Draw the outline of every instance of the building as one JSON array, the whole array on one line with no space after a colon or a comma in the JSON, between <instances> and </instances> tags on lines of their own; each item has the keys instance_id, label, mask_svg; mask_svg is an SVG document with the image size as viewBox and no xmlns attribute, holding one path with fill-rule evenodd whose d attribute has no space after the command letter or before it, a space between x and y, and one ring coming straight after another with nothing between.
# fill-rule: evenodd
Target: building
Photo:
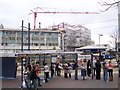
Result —
<instances>
[{"instance_id":1,"label":"building","mask_svg":"<svg viewBox=\"0 0 120 90\"><path fill-rule=\"evenodd\" d=\"M51 50L55 49L53 50L57 49L55 50L61 50L61 32L57 30L55 31L49 30L51 29L42 29L38 30L30 30L30 50L34 51L35 50L43 50L47 49ZM21 37L22 31L21 29L0 29L0 53L8 54L9 53L16 53L21 51L22 39ZM28 50L28 44L29 46L28 39L29 39L28 36L28 30L24 29L23 34L23 50L26 51Z\"/></svg>"},{"instance_id":2,"label":"building","mask_svg":"<svg viewBox=\"0 0 120 90\"><path fill-rule=\"evenodd\" d=\"M88 45L92 45L93 43L93 41L91 41L91 31L87 28L81 25L71 25L67 23L63 22L64 23L61 23L57 25L52 26L53 29L64 29L65 30L64 37L64 47L65 45L64 50L67 51L74 51L76 47L87 46Z\"/></svg>"}]
</instances>

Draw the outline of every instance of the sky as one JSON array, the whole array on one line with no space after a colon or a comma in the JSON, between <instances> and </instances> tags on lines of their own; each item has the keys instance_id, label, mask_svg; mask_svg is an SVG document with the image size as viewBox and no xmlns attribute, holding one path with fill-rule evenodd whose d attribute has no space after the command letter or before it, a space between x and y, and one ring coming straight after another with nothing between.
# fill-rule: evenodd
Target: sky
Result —
<instances>
[{"instance_id":1,"label":"sky","mask_svg":"<svg viewBox=\"0 0 120 90\"><path fill-rule=\"evenodd\" d=\"M0 24L3 24L5 28L12 28L17 29L21 27L21 23L23 19L24 21L24 26L28 27L28 22L30 22L31 26L32 29L33 27L34 18L33 14L30 14L29 16L30 11L37 7L41 7L43 8L37 11L63 11L88 12L99 12L99 14L76 14L78 15L72 14L37 14L36 26L38 29L39 22L41 22L41 28L44 28L49 26L52 25L58 24L64 22L73 25L79 24L84 26L91 30L91 39L96 43L94 44L99 44L99 34L103 34L104 35L100 37L100 43L103 44L110 44L110 40L111 41L115 40L109 36L118 29L118 12L117 7L113 7L109 10L105 12L100 12L100 10L104 10L108 7L103 6L99 6L101 5L97 3L100 2L101 2L101 0L4 0L0 0ZM114 0L102 0L103 1L105 1L109 3L116 1Z\"/></svg>"}]
</instances>

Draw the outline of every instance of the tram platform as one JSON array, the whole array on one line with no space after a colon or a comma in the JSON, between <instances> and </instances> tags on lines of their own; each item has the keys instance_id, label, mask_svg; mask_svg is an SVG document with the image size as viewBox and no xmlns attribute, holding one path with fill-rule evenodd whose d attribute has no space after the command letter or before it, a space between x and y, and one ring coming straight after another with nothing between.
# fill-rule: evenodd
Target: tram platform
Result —
<instances>
[{"instance_id":1,"label":"tram platform","mask_svg":"<svg viewBox=\"0 0 120 90\"><path fill-rule=\"evenodd\" d=\"M103 74L101 74L101 80L96 80L95 76L93 80L92 77L87 77L87 80L82 80L82 76L81 78L80 74L78 74L78 80L75 80L74 76L74 72L73 71L72 76L71 78L64 78L63 74L62 72L61 76L55 76L52 78L46 83L42 81L42 87L38 87L41 88L118 88L118 84L119 86L120 84L119 85L120 78L118 78L118 74L116 71L114 74L114 80L110 82L111 81L105 82L103 79ZM2 82L2 88L19 88L21 85L21 76L22 75L18 74L16 79L8 79L10 80L6 79L3 79ZM43 76L42 77L43 79Z\"/></svg>"}]
</instances>

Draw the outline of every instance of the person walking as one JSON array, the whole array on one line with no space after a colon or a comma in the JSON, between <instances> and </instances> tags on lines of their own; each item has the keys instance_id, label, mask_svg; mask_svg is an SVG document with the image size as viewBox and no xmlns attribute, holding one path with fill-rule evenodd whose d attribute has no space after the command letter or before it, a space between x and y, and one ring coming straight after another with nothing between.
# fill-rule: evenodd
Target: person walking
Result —
<instances>
[{"instance_id":1,"label":"person walking","mask_svg":"<svg viewBox=\"0 0 120 90\"><path fill-rule=\"evenodd\" d=\"M113 81L113 64L112 66L111 61L109 61L108 67L109 77L109 81Z\"/></svg>"},{"instance_id":2,"label":"person walking","mask_svg":"<svg viewBox=\"0 0 120 90\"><path fill-rule=\"evenodd\" d=\"M96 65L96 79L99 80L101 79L101 64L99 60L97 60Z\"/></svg>"},{"instance_id":3,"label":"person walking","mask_svg":"<svg viewBox=\"0 0 120 90\"><path fill-rule=\"evenodd\" d=\"M49 68L47 64L48 63L45 63L44 68L45 80L45 82L48 82L49 74Z\"/></svg>"}]
</instances>

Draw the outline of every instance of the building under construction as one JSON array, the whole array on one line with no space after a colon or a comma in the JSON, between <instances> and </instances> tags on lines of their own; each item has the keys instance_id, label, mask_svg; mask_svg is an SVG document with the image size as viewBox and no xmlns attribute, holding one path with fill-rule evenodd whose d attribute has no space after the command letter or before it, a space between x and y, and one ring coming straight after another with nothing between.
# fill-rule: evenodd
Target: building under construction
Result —
<instances>
[{"instance_id":1,"label":"building under construction","mask_svg":"<svg viewBox=\"0 0 120 90\"><path fill-rule=\"evenodd\" d=\"M51 26L52 30L56 30L61 29L65 30L64 34L63 38L64 36L64 47L65 45L64 50L67 51L75 51L73 50L77 47L80 47L94 44L93 40L92 42L91 39L91 33L90 29L87 28L81 25L71 25L67 23L63 22L64 23L61 23L57 25Z\"/></svg>"}]
</instances>

